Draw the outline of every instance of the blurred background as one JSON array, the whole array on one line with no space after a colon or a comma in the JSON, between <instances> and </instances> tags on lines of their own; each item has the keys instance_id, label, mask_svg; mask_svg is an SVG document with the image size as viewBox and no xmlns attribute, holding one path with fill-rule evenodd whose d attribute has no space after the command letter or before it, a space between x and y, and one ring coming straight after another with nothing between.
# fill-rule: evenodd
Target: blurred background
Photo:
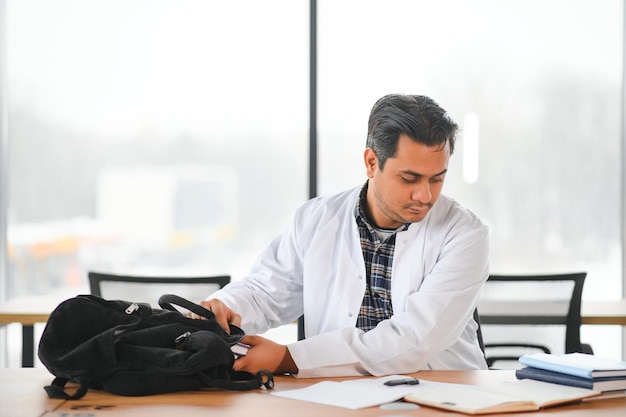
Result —
<instances>
[{"instance_id":1,"label":"blurred background","mask_svg":"<svg viewBox=\"0 0 626 417\"><path fill-rule=\"evenodd\" d=\"M134 274L230 274L234 280L242 278L260 251L285 227L294 209L309 198L309 0L240 0L232 2L187 0L4 0L4 88L8 165L1 168L3 190L0 210L5 216L6 273L0 275L0 297L5 301L21 295L87 292L87 270ZM444 191L477 214L490 228L492 273L588 271L584 300L615 300L623 297L623 209L622 126L623 120L624 2L620 0L338 0L317 0L317 194L328 194L361 184L366 178L362 160L369 112L376 99L388 93L424 94L433 97L462 126L458 146L451 160ZM583 339L592 339L595 353L621 357L622 339L620 326L583 326Z\"/></svg>"}]
</instances>

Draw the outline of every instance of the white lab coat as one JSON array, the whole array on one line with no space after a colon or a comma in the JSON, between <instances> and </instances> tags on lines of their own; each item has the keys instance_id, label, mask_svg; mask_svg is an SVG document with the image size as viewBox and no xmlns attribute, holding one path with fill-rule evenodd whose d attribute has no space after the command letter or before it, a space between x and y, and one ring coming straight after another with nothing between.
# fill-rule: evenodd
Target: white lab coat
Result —
<instances>
[{"instance_id":1,"label":"white lab coat","mask_svg":"<svg viewBox=\"0 0 626 417\"><path fill-rule=\"evenodd\" d=\"M261 255L246 278L232 283L210 296L219 299L242 316L242 328L249 334L259 334L275 326L292 322L304 312L306 339L289 345L289 351L299 369L299 377L366 375L381 375L413 372L426 369L486 369L484 357L477 342L477 325L472 317L482 287L488 276L488 229L476 216L453 200L441 195L425 219L397 234L392 270L391 291L394 315L366 333L355 327L365 290L365 268L355 216L355 205L360 191L359 187L336 195L312 199L298 209L289 227Z\"/></svg>"}]
</instances>

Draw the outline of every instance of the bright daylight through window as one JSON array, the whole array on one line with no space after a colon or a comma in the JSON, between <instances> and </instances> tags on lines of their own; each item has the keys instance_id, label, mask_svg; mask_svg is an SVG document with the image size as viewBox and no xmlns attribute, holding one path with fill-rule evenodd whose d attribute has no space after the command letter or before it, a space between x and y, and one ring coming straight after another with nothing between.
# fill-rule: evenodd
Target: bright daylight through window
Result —
<instances>
[{"instance_id":1,"label":"bright daylight through window","mask_svg":"<svg viewBox=\"0 0 626 417\"><path fill-rule=\"evenodd\" d=\"M231 3L196 0L5 0L4 60L9 164L2 169L7 218L7 275L2 278L2 299L37 294L57 297L87 291L87 270L134 274L227 274L239 280L265 245L284 228L295 208L308 198L309 82L309 2L305 0L248 0ZM452 158L443 191L476 213L491 229L491 270L498 273L587 271L584 299L611 300L622 296L621 169L622 80L624 29L622 0L565 0L391 0L319 0L318 5L318 194L330 194L365 182L363 159L368 113L376 99L387 93L425 94L435 99L460 124L459 144ZM622 352L619 326L583 326L583 339L593 339L596 352L612 356Z\"/></svg>"}]
</instances>

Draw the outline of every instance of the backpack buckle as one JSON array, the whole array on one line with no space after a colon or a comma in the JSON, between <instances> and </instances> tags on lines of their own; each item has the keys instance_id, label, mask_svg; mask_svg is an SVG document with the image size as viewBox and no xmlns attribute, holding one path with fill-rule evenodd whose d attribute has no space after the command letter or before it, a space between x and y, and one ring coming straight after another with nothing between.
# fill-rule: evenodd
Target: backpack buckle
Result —
<instances>
[{"instance_id":1,"label":"backpack buckle","mask_svg":"<svg viewBox=\"0 0 626 417\"><path fill-rule=\"evenodd\" d=\"M184 333L175 338L174 342L175 342L176 349L182 350L184 349L184 345L187 339L191 336L191 332L188 331Z\"/></svg>"}]
</instances>

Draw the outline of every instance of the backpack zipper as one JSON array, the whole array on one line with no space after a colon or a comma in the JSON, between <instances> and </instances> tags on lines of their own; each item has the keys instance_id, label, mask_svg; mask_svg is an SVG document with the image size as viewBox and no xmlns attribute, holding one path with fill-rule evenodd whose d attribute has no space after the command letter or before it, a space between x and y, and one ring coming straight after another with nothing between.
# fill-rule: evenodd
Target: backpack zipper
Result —
<instances>
[{"instance_id":1,"label":"backpack zipper","mask_svg":"<svg viewBox=\"0 0 626 417\"><path fill-rule=\"evenodd\" d=\"M139 305L136 303L132 303L126 308L125 313L130 315L134 313L135 311L139 310Z\"/></svg>"}]
</instances>

